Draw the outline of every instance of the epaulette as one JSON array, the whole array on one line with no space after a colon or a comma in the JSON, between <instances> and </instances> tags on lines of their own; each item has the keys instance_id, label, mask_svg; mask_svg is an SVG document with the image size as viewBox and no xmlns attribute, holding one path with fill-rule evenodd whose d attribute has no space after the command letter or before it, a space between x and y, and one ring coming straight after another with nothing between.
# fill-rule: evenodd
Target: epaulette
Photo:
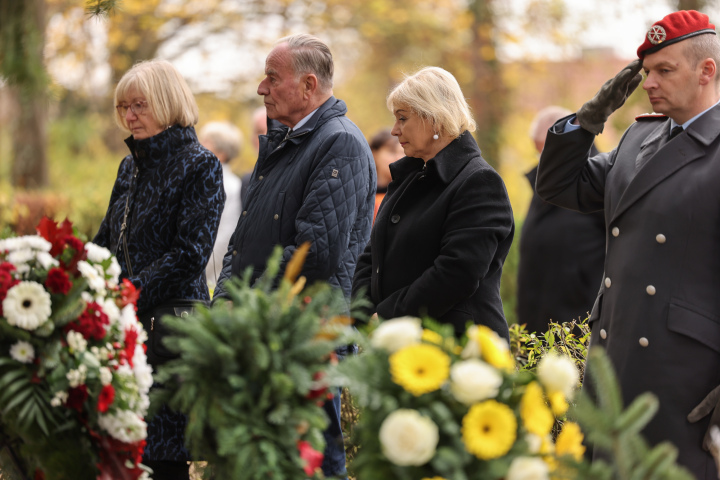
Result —
<instances>
[{"instance_id":1,"label":"epaulette","mask_svg":"<svg viewBox=\"0 0 720 480\"><path fill-rule=\"evenodd\" d=\"M635 119L636 121L647 120L652 120L661 119L663 120L669 118L665 115L660 113L647 113L636 116Z\"/></svg>"}]
</instances>

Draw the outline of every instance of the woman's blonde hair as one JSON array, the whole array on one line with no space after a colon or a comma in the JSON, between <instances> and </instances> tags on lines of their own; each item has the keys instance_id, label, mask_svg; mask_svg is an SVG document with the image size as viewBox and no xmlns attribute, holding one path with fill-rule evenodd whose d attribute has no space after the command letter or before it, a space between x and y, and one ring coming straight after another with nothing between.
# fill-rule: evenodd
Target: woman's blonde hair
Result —
<instances>
[{"instance_id":1,"label":"woman's blonde hair","mask_svg":"<svg viewBox=\"0 0 720 480\"><path fill-rule=\"evenodd\" d=\"M458 137L465 131L475 131L476 124L471 114L469 106L456 79L450 72L438 67L426 67L407 77L392 90L387 99L387 106L392 113L399 105L406 105L422 119L431 121L438 134Z\"/></svg>"},{"instance_id":2,"label":"woman's blonde hair","mask_svg":"<svg viewBox=\"0 0 720 480\"><path fill-rule=\"evenodd\" d=\"M115 90L114 102L116 106L121 101L130 102L134 99L126 97L129 91L135 89L146 98L149 110L157 123L164 127L179 125L184 127L193 126L198 122L199 112L195 99L189 87L184 79L169 61L161 60L150 60L137 63L123 75ZM124 130L129 131L125 117L119 113L116 108L115 118L118 125Z\"/></svg>"}]
</instances>

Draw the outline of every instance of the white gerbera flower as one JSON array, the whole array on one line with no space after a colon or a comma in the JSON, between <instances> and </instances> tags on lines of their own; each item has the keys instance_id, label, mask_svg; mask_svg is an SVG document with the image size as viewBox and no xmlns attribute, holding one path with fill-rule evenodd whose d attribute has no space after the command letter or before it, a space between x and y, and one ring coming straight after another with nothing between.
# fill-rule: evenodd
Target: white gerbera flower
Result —
<instances>
[{"instance_id":1,"label":"white gerbera flower","mask_svg":"<svg viewBox=\"0 0 720 480\"><path fill-rule=\"evenodd\" d=\"M87 341L80 332L74 331L69 331L66 336L67 343L72 353L80 353L85 351L87 347Z\"/></svg>"},{"instance_id":2,"label":"white gerbera flower","mask_svg":"<svg viewBox=\"0 0 720 480\"><path fill-rule=\"evenodd\" d=\"M422 336L422 328L420 319L413 317L406 316L388 320L383 322L371 333L370 337L372 346L376 348L385 350L391 353L410 345L420 343Z\"/></svg>"},{"instance_id":3,"label":"white gerbera flower","mask_svg":"<svg viewBox=\"0 0 720 480\"><path fill-rule=\"evenodd\" d=\"M50 296L41 285L35 282L27 281L22 281L8 290L6 297L3 301L3 310L8 324L30 331L34 330L47 321L52 313Z\"/></svg>"},{"instance_id":4,"label":"white gerbera flower","mask_svg":"<svg viewBox=\"0 0 720 480\"><path fill-rule=\"evenodd\" d=\"M87 259L92 262L99 263L111 257L111 252L107 249L101 246L95 244L91 242L87 242L84 247L87 253Z\"/></svg>"},{"instance_id":5,"label":"white gerbera flower","mask_svg":"<svg viewBox=\"0 0 720 480\"><path fill-rule=\"evenodd\" d=\"M545 388L550 392L562 392L566 398L571 399L575 389L577 388L579 380L579 372L573 360L567 356L554 353L546 354L540 361L537 370L538 378Z\"/></svg>"},{"instance_id":6,"label":"white gerbera flower","mask_svg":"<svg viewBox=\"0 0 720 480\"><path fill-rule=\"evenodd\" d=\"M431 460L435 453L439 438L439 430L437 425L429 418L421 415L417 410L405 409L400 409L393 412L384 420L379 432L379 438L382 448L383 454L393 463L400 466L418 466L423 465Z\"/></svg>"},{"instance_id":7,"label":"white gerbera flower","mask_svg":"<svg viewBox=\"0 0 720 480\"><path fill-rule=\"evenodd\" d=\"M99 415L98 420L99 426L106 431L113 437L118 440L125 443L134 443L146 438L147 433L146 428L146 424L141 417L134 412L127 410L121 410L113 414Z\"/></svg>"},{"instance_id":8,"label":"white gerbera flower","mask_svg":"<svg viewBox=\"0 0 720 480\"><path fill-rule=\"evenodd\" d=\"M547 480L549 477L549 468L546 462L537 457L517 457L512 462L506 476L506 480Z\"/></svg>"},{"instance_id":9,"label":"white gerbera flower","mask_svg":"<svg viewBox=\"0 0 720 480\"><path fill-rule=\"evenodd\" d=\"M455 398L462 403L469 406L475 403L489 398L493 398L498 394L499 388L503 380L502 375L493 367L478 359L471 358L467 360L455 363L452 367L450 375L450 390Z\"/></svg>"},{"instance_id":10,"label":"white gerbera flower","mask_svg":"<svg viewBox=\"0 0 720 480\"><path fill-rule=\"evenodd\" d=\"M93 266L88 263L84 261L79 261L77 265L78 270L81 274L88 282L88 286L94 291L103 295L105 294L105 284L104 275L99 274L97 270Z\"/></svg>"},{"instance_id":11,"label":"white gerbera flower","mask_svg":"<svg viewBox=\"0 0 720 480\"><path fill-rule=\"evenodd\" d=\"M30 343L23 341L19 341L12 345L9 352L11 357L15 360L21 363L30 363L34 360L35 356L34 348Z\"/></svg>"}]
</instances>

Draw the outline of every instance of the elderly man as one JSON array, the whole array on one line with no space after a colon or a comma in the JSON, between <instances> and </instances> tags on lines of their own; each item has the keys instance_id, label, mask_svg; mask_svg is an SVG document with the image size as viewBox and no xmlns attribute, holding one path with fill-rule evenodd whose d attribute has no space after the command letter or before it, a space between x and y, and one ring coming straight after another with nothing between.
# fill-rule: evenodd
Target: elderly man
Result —
<instances>
[{"instance_id":1,"label":"elderly man","mask_svg":"<svg viewBox=\"0 0 720 480\"><path fill-rule=\"evenodd\" d=\"M246 268L252 267L255 279L260 276L275 245L283 246L281 273L299 245L307 241L312 243L301 273L310 282L324 280L341 289L349 297L357 258L369 239L374 205L376 174L372 155L363 134L345 115L347 107L332 95L333 61L329 47L313 36L302 34L280 39L267 57L264 77L257 90L263 97L270 121L267 135L260 136L259 157L251 178L246 201L227 251L214 298L226 297L224 283L229 277L242 275ZM325 406L332 422L326 434L327 445L322 469L326 476L343 475L345 471L345 457L340 424L340 401L337 395Z\"/></svg>"},{"instance_id":2,"label":"elderly man","mask_svg":"<svg viewBox=\"0 0 720 480\"><path fill-rule=\"evenodd\" d=\"M706 397L720 382L720 192L720 115L718 73L720 42L706 15L691 10L672 13L651 27L637 53L639 58L604 85L597 95L572 116L559 121L549 131L538 172L537 192L546 200L564 207L587 212L605 210L607 248L604 278L590 318L592 325L591 347L604 346L618 374L626 404L645 391L653 392L660 400L660 410L643 432L651 444L671 440L679 449L678 462L688 468L698 479L718 479L717 469L712 457L704 451L706 430L720 419L718 410L709 418L715 404L713 396ZM595 134L600 133L609 114L620 106L643 79L638 73L642 67L647 77L643 86L655 111L664 115L641 116L628 129L614 151L587 158ZM702 408L687 416L702 401Z\"/></svg>"},{"instance_id":3,"label":"elderly man","mask_svg":"<svg viewBox=\"0 0 720 480\"><path fill-rule=\"evenodd\" d=\"M517 311L519 324L525 324L528 332L546 333L550 321L561 322L585 318L593 305L602 276L605 251L605 226L602 211L586 215L560 208L545 202L534 192L522 228L520 239L517 284ZM539 155L543 150L547 131L555 122L571 113L567 109L557 106L548 106L540 111L532 122L530 136ZM525 174L534 190L537 171L537 166ZM591 155L598 153L593 145Z\"/></svg>"}]
</instances>

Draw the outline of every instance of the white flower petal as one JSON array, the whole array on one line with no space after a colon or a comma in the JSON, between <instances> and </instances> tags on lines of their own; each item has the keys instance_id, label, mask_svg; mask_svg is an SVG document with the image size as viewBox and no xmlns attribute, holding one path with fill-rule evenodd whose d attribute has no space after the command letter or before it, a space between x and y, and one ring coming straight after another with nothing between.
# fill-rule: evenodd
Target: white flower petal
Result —
<instances>
[{"instance_id":1,"label":"white flower petal","mask_svg":"<svg viewBox=\"0 0 720 480\"><path fill-rule=\"evenodd\" d=\"M36 329L48 319L52 313L50 296L41 285L35 282L23 281L14 286L8 290L6 297L3 301L3 311L7 321L10 325L31 331Z\"/></svg>"},{"instance_id":2,"label":"white flower petal","mask_svg":"<svg viewBox=\"0 0 720 480\"><path fill-rule=\"evenodd\" d=\"M384 420L379 432L379 438L384 455L393 463L400 466L418 466L423 465L431 460L435 453L439 439L439 428L430 418L423 416L416 410L400 409L393 412Z\"/></svg>"},{"instance_id":3,"label":"white flower petal","mask_svg":"<svg viewBox=\"0 0 720 480\"><path fill-rule=\"evenodd\" d=\"M372 346L378 349L382 349L391 353L410 345L420 343L422 336L422 328L420 319L413 317L406 316L389 320L383 322L371 333L370 337Z\"/></svg>"}]
</instances>

